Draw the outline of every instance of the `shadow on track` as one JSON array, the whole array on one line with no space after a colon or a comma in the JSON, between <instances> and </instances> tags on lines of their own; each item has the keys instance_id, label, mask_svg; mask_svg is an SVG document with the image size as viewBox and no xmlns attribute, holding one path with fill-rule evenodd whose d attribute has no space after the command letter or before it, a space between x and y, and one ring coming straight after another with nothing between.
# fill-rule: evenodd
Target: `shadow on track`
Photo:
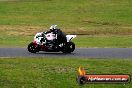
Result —
<instances>
[{"instance_id":1,"label":"shadow on track","mask_svg":"<svg viewBox=\"0 0 132 88\"><path fill-rule=\"evenodd\" d=\"M46 55L51 56L49 55L54 56L74 56L76 54L74 53L67 53L55 52L38 52L36 53L31 53L29 54L40 55Z\"/></svg>"}]
</instances>

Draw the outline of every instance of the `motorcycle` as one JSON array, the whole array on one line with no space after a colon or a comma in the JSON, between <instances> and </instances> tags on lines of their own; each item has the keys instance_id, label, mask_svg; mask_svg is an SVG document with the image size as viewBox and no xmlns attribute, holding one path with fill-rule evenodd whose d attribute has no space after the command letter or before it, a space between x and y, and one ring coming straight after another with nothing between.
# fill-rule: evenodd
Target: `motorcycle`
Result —
<instances>
[{"instance_id":1,"label":"motorcycle","mask_svg":"<svg viewBox=\"0 0 132 88\"><path fill-rule=\"evenodd\" d=\"M30 43L27 48L29 52L34 53L41 51L50 52L60 52L60 51L64 53L70 53L74 51L75 50L75 46L74 42L70 41L76 37L76 35L67 35L65 36L66 42L64 42L58 41L61 43L55 44L53 43L57 42L53 40L57 40L59 37L52 33L49 33L45 34L45 39L42 35L41 37L42 32L38 33L34 36L34 38L33 42ZM47 43L46 44L42 42L42 40L46 40Z\"/></svg>"}]
</instances>

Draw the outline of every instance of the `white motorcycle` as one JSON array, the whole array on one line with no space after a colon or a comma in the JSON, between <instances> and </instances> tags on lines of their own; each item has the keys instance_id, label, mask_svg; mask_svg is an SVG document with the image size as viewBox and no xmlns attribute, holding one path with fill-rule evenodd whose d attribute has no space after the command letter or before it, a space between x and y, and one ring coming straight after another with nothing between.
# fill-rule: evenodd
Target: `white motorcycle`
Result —
<instances>
[{"instance_id":1,"label":"white motorcycle","mask_svg":"<svg viewBox=\"0 0 132 88\"><path fill-rule=\"evenodd\" d=\"M50 52L60 52L60 51L64 53L70 53L74 51L75 49L75 45L71 40L75 38L77 36L75 35L66 35L65 37L66 41L62 41L58 39L61 39L62 37L56 35L51 32L52 33L49 33L45 34L45 39L42 35L41 37L42 33L42 32L38 33L34 36L34 38L33 42L31 42L28 46L28 48L27 48L29 52L34 53L41 51ZM53 43L57 43L53 40L58 40L58 42L60 43L55 44ZM47 43L44 42L45 40L46 42Z\"/></svg>"}]
</instances>

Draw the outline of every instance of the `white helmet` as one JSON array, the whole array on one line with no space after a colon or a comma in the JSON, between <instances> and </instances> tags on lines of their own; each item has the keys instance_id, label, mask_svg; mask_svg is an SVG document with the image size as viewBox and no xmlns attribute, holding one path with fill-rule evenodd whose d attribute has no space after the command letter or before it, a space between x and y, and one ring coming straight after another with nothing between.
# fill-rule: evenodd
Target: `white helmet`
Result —
<instances>
[{"instance_id":1,"label":"white helmet","mask_svg":"<svg viewBox=\"0 0 132 88\"><path fill-rule=\"evenodd\" d=\"M50 30L52 30L57 29L57 25L52 25L50 28Z\"/></svg>"}]
</instances>

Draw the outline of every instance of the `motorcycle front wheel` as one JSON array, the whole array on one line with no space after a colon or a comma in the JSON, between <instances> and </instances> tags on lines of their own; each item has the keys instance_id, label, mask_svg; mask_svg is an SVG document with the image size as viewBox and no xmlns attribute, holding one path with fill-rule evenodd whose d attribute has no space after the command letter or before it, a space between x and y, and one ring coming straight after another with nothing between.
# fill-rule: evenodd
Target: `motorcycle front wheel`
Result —
<instances>
[{"instance_id":1,"label":"motorcycle front wheel","mask_svg":"<svg viewBox=\"0 0 132 88\"><path fill-rule=\"evenodd\" d=\"M38 52L37 46L36 48L34 44L35 43L30 43L27 48L29 52L34 53Z\"/></svg>"}]
</instances>

